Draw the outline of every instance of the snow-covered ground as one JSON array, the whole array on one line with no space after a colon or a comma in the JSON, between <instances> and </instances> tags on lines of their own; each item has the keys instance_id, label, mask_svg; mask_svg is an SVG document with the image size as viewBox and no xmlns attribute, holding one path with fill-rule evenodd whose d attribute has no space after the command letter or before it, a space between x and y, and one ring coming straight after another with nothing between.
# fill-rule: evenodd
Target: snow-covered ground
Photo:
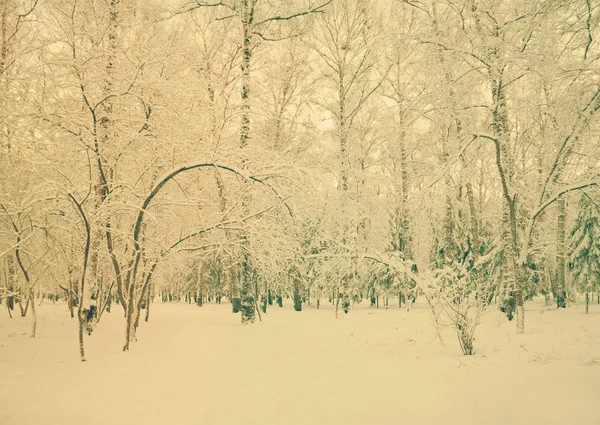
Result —
<instances>
[{"instance_id":1,"label":"snow-covered ground","mask_svg":"<svg viewBox=\"0 0 600 425\"><path fill-rule=\"evenodd\" d=\"M301 313L293 311L289 299L283 309L271 307L261 323L243 327L227 305L152 304L150 323L142 323L131 351L123 354L123 317L119 305L104 317L93 335L86 339L87 363L79 363L76 321L69 318L66 305L45 302L39 309L38 337L29 339L30 318L9 319L5 311L0 311L0 425L78 425L295 424L462 424L557 424L600 425L600 305L593 304L586 316L581 305L558 311L538 300L527 303L526 335L516 336L515 326L493 307L484 317L476 333L475 356L463 357L452 329L443 330L441 345L426 305L419 303L410 311L375 309L364 303L336 320L329 304L318 310L308 307Z\"/></svg>"}]
</instances>

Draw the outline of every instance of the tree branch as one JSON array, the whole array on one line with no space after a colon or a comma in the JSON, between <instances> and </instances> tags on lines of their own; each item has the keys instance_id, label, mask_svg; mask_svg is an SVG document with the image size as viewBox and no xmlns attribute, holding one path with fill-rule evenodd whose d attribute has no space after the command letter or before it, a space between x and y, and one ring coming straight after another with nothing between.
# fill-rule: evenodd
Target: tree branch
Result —
<instances>
[{"instance_id":1,"label":"tree branch","mask_svg":"<svg viewBox=\"0 0 600 425\"><path fill-rule=\"evenodd\" d=\"M590 22L592 17L591 3L590 0L586 0L587 12L587 17L586 21L588 40L585 49L583 59L586 60L588 55L589 49L593 41L592 35L591 24Z\"/></svg>"},{"instance_id":2,"label":"tree branch","mask_svg":"<svg viewBox=\"0 0 600 425\"><path fill-rule=\"evenodd\" d=\"M473 53L450 47L448 47L438 42L418 39L418 41L424 44L430 44L435 45L442 48L443 49L448 51L452 51L460 53L464 55L470 56L474 58L481 63L488 69L491 69L491 66L481 58Z\"/></svg>"},{"instance_id":3,"label":"tree branch","mask_svg":"<svg viewBox=\"0 0 600 425\"><path fill-rule=\"evenodd\" d=\"M181 238L167 249L167 252L177 247L178 245L191 238L210 231L218 229L231 224L240 223L244 223L249 220L253 218L263 214L273 209L273 205L267 208L240 219L236 220L223 221L217 224L200 230L185 236Z\"/></svg>"},{"instance_id":4,"label":"tree branch","mask_svg":"<svg viewBox=\"0 0 600 425\"><path fill-rule=\"evenodd\" d=\"M255 25L258 26L265 23L273 21L284 21L291 20L295 18L303 16L314 13L324 13L323 9L334 0L329 0L324 3L318 6L302 12L295 13L291 15L285 16L276 16L269 18L263 20L256 23Z\"/></svg>"}]
</instances>

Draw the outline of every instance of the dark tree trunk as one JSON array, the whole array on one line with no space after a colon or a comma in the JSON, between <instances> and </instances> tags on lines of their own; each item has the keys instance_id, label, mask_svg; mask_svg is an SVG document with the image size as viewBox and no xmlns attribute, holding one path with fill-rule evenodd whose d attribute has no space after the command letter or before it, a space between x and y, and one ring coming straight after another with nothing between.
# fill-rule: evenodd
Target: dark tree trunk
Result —
<instances>
[{"instance_id":1,"label":"dark tree trunk","mask_svg":"<svg viewBox=\"0 0 600 425\"><path fill-rule=\"evenodd\" d=\"M302 300L300 292L300 287L301 285L299 279L294 275L293 274L292 278L294 282L293 285L293 292L294 310L297 311L302 311Z\"/></svg>"},{"instance_id":2,"label":"dark tree trunk","mask_svg":"<svg viewBox=\"0 0 600 425\"><path fill-rule=\"evenodd\" d=\"M152 292L152 285L151 282L148 288L148 292L146 300L146 306L145 321L148 322L149 320L150 311L150 307L152 300L151 294Z\"/></svg>"},{"instance_id":3,"label":"dark tree trunk","mask_svg":"<svg viewBox=\"0 0 600 425\"><path fill-rule=\"evenodd\" d=\"M236 298L232 298L231 303L232 301L232 309L233 313L237 313L240 312L241 308L241 299L237 297Z\"/></svg>"},{"instance_id":4,"label":"dark tree trunk","mask_svg":"<svg viewBox=\"0 0 600 425\"><path fill-rule=\"evenodd\" d=\"M350 299L348 295L346 294L344 294L342 298L342 307L344 311L345 315L346 314L349 312L350 306Z\"/></svg>"},{"instance_id":5,"label":"dark tree trunk","mask_svg":"<svg viewBox=\"0 0 600 425\"><path fill-rule=\"evenodd\" d=\"M294 295L294 307L295 311L302 311L302 302L301 298L299 294L295 292Z\"/></svg>"},{"instance_id":6,"label":"dark tree trunk","mask_svg":"<svg viewBox=\"0 0 600 425\"><path fill-rule=\"evenodd\" d=\"M556 256L557 266L556 289L556 293L555 295L557 304L557 308L566 308L566 289L565 274L566 266L565 229L565 225L566 205L564 197L560 196L557 201L558 212L557 233L557 251Z\"/></svg>"},{"instance_id":7,"label":"dark tree trunk","mask_svg":"<svg viewBox=\"0 0 600 425\"><path fill-rule=\"evenodd\" d=\"M244 251L242 263L242 273L241 280L242 278L241 293L241 320L243 324L255 322L256 309L254 293L255 289L253 283L251 265L249 259L248 254Z\"/></svg>"},{"instance_id":8,"label":"dark tree trunk","mask_svg":"<svg viewBox=\"0 0 600 425\"><path fill-rule=\"evenodd\" d=\"M14 290L14 276L15 272L14 265L14 260L11 252L7 257L7 266L8 270L7 279L7 289L11 294ZM14 310L15 296L13 295L8 296L6 301L7 303L7 307L9 315L12 318L11 310Z\"/></svg>"},{"instance_id":9,"label":"dark tree trunk","mask_svg":"<svg viewBox=\"0 0 600 425\"><path fill-rule=\"evenodd\" d=\"M376 300L374 282L369 291L370 293L370 306L372 307L376 305Z\"/></svg>"},{"instance_id":10,"label":"dark tree trunk","mask_svg":"<svg viewBox=\"0 0 600 425\"><path fill-rule=\"evenodd\" d=\"M31 300L32 316L32 330L31 337L35 337L36 335L37 323L37 318L35 302L35 297L34 293L33 286L30 286L28 301Z\"/></svg>"}]
</instances>

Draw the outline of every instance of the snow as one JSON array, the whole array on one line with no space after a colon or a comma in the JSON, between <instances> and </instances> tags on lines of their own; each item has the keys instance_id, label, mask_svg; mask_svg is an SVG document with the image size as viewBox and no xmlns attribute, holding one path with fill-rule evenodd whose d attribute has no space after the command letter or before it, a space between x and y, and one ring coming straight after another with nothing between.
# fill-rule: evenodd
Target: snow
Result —
<instances>
[{"instance_id":1,"label":"snow","mask_svg":"<svg viewBox=\"0 0 600 425\"><path fill-rule=\"evenodd\" d=\"M295 312L289 299L283 309L271 307L260 324L240 325L238 315L231 314L229 305L152 304L150 323L142 323L130 352L121 352L124 335L122 309L115 305L111 314L105 314L96 331L86 339L86 363L79 363L76 319L70 319L65 305L46 302L39 307L38 337L29 339L30 318L0 316L0 424L7 425L204 424L383 424L600 424L600 306L593 303L587 316L579 304L560 311L538 299L527 303L526 335L516 335L515 326L493 307L484 316L476 334L474 357L463 356L451 328L442 330L440 342L426 305L420 301L409 311L397 308L375 309L364 303L335 319L332 306L323 299L321 311L308 306L301 312Z\"/></svg>"}]
</instances>

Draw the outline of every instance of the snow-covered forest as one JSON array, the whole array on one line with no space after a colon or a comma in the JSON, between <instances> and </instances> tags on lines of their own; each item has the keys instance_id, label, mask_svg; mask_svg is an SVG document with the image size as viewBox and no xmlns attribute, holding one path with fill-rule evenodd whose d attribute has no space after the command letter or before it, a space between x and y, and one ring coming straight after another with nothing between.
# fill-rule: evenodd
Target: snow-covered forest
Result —
<instances>
[{"instance_id":1,"label":"snow-covered forest","mask_svg":"<svg viewBox=\"0 0 600 425\"><path fill-rule=\"evenodd\" d=\"M165 391L181 416L172 423L239 423L263 418L262 423L436 423L487 423L450 408L478 387L465 388L463 370L435 379L444 367L466 367L493 400L478 402L483 412L498 414L499 391L514 392L514 385L498 385L498 376L530 377L512 396L539 391L544 423L565 423L570 412L580 425L600 422L597 408L600 355L600 37L600 3L595 0L0 0L0 382L0 423L109 423L111 408L117 423L170 423L160 404ZM415 402L414 408L440 413L440 418L393 411L395 390L410 410L409 389L420 382L437 390ZM516 413L525 400L512 399L514 416L498 416L489 423L536 423L536 418ZM156 371L168 368L206 383L197 400L183 378ZM535 380L548 374L579 387L577 397L562 397L560 382ZM108 378L128 384L115 403L106 400ZM58 386L74 404L57 408L53 393L62 378L73 385ZM372 406L374 416L350 415L360 401ZM355 366L365 373L342 385L344 371ZM209 399L214 411L180 414ZM365 392L348 389L370 380L385 384ZM291 391L271 368L299 370L286 376ZM93 410L83 405L99 391L106 395ZM126 416L146 403L155 404L141 416ZM309 380L307 397L293 380ZM292 413L314 405L317 413ZM403 368L428 371L427 378ZM55 408L53 421L41 419ZM554 412L560 402L568 412ZM259 405L272 397L271 408Z\"/></svg>"}]
</instances>

